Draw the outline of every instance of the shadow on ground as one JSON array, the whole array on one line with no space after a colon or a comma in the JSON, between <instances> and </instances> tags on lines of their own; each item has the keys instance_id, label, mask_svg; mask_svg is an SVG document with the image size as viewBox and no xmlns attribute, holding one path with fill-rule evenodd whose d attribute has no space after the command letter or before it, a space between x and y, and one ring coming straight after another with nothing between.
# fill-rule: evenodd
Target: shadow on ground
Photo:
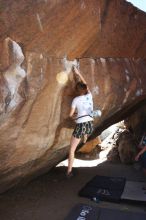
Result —
<instances>
[{"instance_id":1,"label":"shadow on ground","mask_svg":"<svg viewBox=\"0 0 146 220\"><path fill-rule=\"evenodd\" d=\"M70 179L66 179L65 175L66 167L62 166L54 168L47 174L40 177L32 181L32 182L25 186L14 189L12 189L5 193L0 195L0 219L3 220L41 220L63 220L74 205L78 203L84 203L100 207L115 208L122 210L137 211L142 212L146 211L145 205L134 203L129 204L125 202L117 203L113 203L101 201L97 204L90 200L86 198L82 198L77 195L79 191L85 184L88 181L95 175L101 175L116 176L125 177L129 180L136 181L146 181L146 180L141 170L136 170L132 165L114 164L110 163L106 161L94 167L85 167L73 168L78 171L76 176Z\"/></svg>"}]
</instances>

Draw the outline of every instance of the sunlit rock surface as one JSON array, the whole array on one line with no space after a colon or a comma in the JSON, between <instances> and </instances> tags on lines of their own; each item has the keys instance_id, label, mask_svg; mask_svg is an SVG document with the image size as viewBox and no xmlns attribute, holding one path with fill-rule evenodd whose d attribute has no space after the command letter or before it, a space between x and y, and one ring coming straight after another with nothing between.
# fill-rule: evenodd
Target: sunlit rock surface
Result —
<instances>
[{"instance_id":1,"label":"sunlit rock surface","mask_svg":"<svg viewBox=\"0 0 146 220\"><path fill-rule=\"evenodd\" d=\"M8 36L17 42L21 43L25 51L45 52L49 54L49 56L64 57L66 54L70 60L79 57L146 57L146 49L145 51L146 43L146 13L143 12L134 7L129 3L124 0L64 0L21 0L21 4L18 0L0 0L0 52L2 45L2 41Z\"/></svg>"},{"instance_id":2,"label":"sunlit rock surface","mask_svg":"<svg viewBox=\"0 0 146 220\"><path fill-rule=\"evenodd\" d=\"M46 172L54 166L68 154L68 148L74 124L68 117L71 102L75 95L74 88L76 80L71 70L73 64L78 65L80 70L87 81L93 95L95 111L100 110L101 114L95 118L95 128L92 138L96 137L103 130L112 124L124 118L127 112L138 103L145 99L146 93L145 81L146 79L146 61L135 57L141 56L142 58L146 57L145 43L146 23L146 15L122 0L116 1L86 1L63 0L57 1L52 0L24 1L9 1L0 0L0 14L1 18L0 25L1 30L0 35L0 69L1 73L0 80L0 177L0 193L21 182L22 183L36 176ZM106 57L114 57L112 58L83 58L86 57Z\"/></svg>"},{"instance_id":3,"label":"sunlit rock surface","mask_svg":"<svg viewBox=\"0 0 146 220\"><path fill-rule=\"evenodd\" d=\"M77 64L77 60L71 61L67 61L67 59L58 59L45 56L41 53L32 53L28 52L24 58L24 56L21 49L18 44L10 39L6 39L6 42L9 46L10 64L6 71L2 72L2 84L1 97L3 97L1 104L2 108L0 118L1 123L0 130L0 167L1 177L0 181L1 191L16 183L15 180L20 181L25 177L30 177L45 172L56 164L67 155L70 138L74 124L68 117L71 101L75 95L74 88L76 79L71 70L72 64ZM88 83L93 95L94 103L94 110L101 110L101 116L95 117L95 132L100 133L102 129L103 124L114 123L114 120L118 120L125 115L125 108L130 108L145 97L146 93L145 81L146 71L146 63L143 59L103 58L93 59L86 58L78 60L78 65L80 70ZM25 58L25 65L20 66Z\"/></svg>"}]
</instances>

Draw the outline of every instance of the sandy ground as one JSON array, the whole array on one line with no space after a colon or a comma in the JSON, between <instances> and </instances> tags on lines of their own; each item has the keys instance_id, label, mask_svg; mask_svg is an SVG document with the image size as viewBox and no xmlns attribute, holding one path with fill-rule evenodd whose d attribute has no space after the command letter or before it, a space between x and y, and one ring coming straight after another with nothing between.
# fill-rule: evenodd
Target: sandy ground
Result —
<instances>
[{"instance_id":1,"label":"sandy ground","mask_svg":"<svg viewBox=\"0 0 146 220\"><path fill-rule=\"evenodd\" d=\"M66 171L66 161L62 162L59 167L57 167L50 171L49 173L34 180L30 183L25 186L16 189L12 189L4 194L0 195L0 220L63 220L68 214L72 207L78 203L83 203L101 207L114 208L122 210L136 211L141 212L146 212L146 208L145 205L139 204L132 204L124 202L118 203L113 203L101 201L98 204L86 198L82 198L78 196L78 192L84 185L88 181L93 177L98 174L98 175L121 176L125 177L129 180L137 181L141 181L146 180L141 170L136 170L133 166L129 166L120 164L112 164L108 162L104 161L99 164L99 160L89 161L76 160L74 169L77 170L77 175L70 179L66 179L64 174Z\"/></svg>"}]
</instances>

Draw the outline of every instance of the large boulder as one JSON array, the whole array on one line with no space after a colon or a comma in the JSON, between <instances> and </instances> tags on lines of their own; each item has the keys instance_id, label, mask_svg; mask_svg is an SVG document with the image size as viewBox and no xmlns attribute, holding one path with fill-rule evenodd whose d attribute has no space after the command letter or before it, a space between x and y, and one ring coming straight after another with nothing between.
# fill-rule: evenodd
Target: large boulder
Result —
<instances>
[{"instance_id":1,"label":"large boulder","mask_svg":"<svg viewBox=\"0 0 146 220\"><path fill-rule=\"evenodd\" d=\"M67 155L70 138L74 123L68 118L71 101L75 95L74 88L76 79L71 70L72 65L77 63L77 61L69 61L62 59L51 58L38 53L32 53L28 52L25 57L25 66L21 65L24 59L21 48L17 43L10 39L6 39L9 58L9 68L2 72L1 95L3 98L1 101L1 112L0 119L1 123L0 130L0 147L1 151L0 158L0 168L1 176L0 185L2 191L15 184L23 179L35 176L47 171ZM95 118L95 132L100 133L103 128L103 124L105 123L104 127L124 117L125 110L130 108L145 98L146 92L145 82L146 70L146 63L143 59L102 58L94 59L84 58L78 60L80 70L88 83L93 95L94 103L94 110L100 109L102 115Z\"/></svg>"},{"instance_id":2,"label":"large boulder","mask_svg":"<svg viewBox=\"0 0 146 220\"><path fill-rule=\"evenodd\" d=\"M2 43L5 38L9 36L15 41L20 43L23 47L23 51L30 51L46 53L50 56L58 57L62 57L66 56L70 59L74 59L78 57L146 57L146 42L145 38L146 34L146 14L134 7L130 3L123 0L77 0L79 1L71 0L56 0L58 1L50 0L22 0L21 3L16 0L0 0L0 4L1 8L0 13L0 28L1 32L0 37L0 52L2 47Z\"/></svg>"},{"instance_id":3,"label":"large boulder","mask_svg":"<svg viewBox=\"0 0 146 220\"><path fill-rule=\"evenodd\" d=\"M146 89L145 85L146 75L146 60L138 58L130 58L134 56L136 57L140 55L146 58L145 45L146 21L146 15L130 5L123 0L117 1L97 0L89 1L82 0L78 1L71 0L49 1L27 1L9 1L0 0L1 6L0 14L1 18L0 26L1 30L0 41L0 69L1 71L0 82L0 193L19 183L46 172L67 156L70 139L74 124L68 117L71 102L75 95L74 87L76 79L71 70L73 64L78 65L80 70L88 83L93 95L94 103L94 110L101 110L101 116L95 118L95 126L92 138L96 137L106 128L110 125L124 118L134 106L143 101L146 96ZM108 57L123 57L128 56L129 58L89 58L94 56L99 57L105 56Z\"/></svg>"},{"instance_id":4,"label":"large boulder","mask_svg":"<svg viewBox=\"0 0 146 220\"><path fill-rule=\"evenodd\" d=\"M120 159L122 163L129 164L134 162L135 160L135 156L136 156L138 152L136 144L137 144L135 140L134 139L133 135L127 130L123 131L119 136L119 137L117 141L118 150Z\"/></svg>"}]
</instances>

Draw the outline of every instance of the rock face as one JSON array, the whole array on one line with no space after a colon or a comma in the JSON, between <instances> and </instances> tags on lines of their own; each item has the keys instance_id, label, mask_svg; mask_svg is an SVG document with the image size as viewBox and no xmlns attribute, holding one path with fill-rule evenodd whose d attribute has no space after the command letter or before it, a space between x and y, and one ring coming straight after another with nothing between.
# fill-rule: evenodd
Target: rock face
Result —
<instances>
[{"instance_id":1,"label":"rock face","mask_svg":"<svg viewBox=\"0 0 146 220\"><path fill-rule=\"evenodd\" d=\"M101 117L95 117L95 128L92 138L96 137L103 129L127 116L128 111L146 98L146 89L145 85L146 75L146 60L141 58L130 58L139 56L146 57L146 53L144 49L145 44L146 22L146 15L122 0L116 1L82 1L68 1L64 0L60 1L27 1L21 1L21 5L18 1L6 1L0 0L1 8L0 12L1 16L0 55L0 69L1 71L0 82L0 193L19 183L30 179L47 171L54 166L67 155L70 138L74 124L68 117L71 102L75 95L74 87L76 82L76 79L71 70L72 64L79 65L80 70L88 83L93 95L94 103L94 110L101 110ZM84 56L95 57L105 56L114 58L84 58ZM127 33L129 25L133 25L131 31ZM116 58L116 56L124 57L128 56L129 58ZM114 31L111 31L111 24L113 25ZM105 34L109 37L105 39ZM126 36L122 37L125 32ZM68 61L69 57L72 61Z\"/></svg>"},{"instance_id":2,"label":"rock face","mask_svg":"<svg viewBox=\"0 0 146 220\"><path fill-rule=\"evenodd\" d=\"M22 45L24 51L30 51L46 53L50 56L61 57L67 56L69 60L82 57L146 57L146 49L145 51L146 43L146 14L134 7L129 3L124 0L91 0L93 1L85 0L60 0L56 1L52 0L22 0L21 3L16 0L10 1L12 0L0 0L0 4L1 8L0 13L1 20L0 21L0 52L1 50L3 40L8 36Z\"/></svg>"},{"instance_id":3,"label":"rock face","mask_svg":"<svg viewBox=\"0 0 146 220\"><path fill-rule=\"evenodd\" d=\"M2 191L16 183L15 181L22 181L24 177L31 177L39 174L49 169L66 156L73 125L74 125L68 117L71 101L75 95L74 88L76 80L71 70L72 64L78 61L69 61L65 59L59 59L47 57L42 54L34 53L27 53L25 59L25 65L21 68L21 64L24 58L22 51L18 44L10 39L6 39L7 48L9 48L9 60L10 64L8 69L2 73L2 84L1 95L3 98L1 101L2 110L1 108L0 147L1 151L0 166L1 178L0 182ZM91 89L94 101L94 111L100 109L101 113L101 117L95 117L95 132L99 132L103 129L98 126L101 126L106 122L106 124L116 122L113 120L120 120L125 115L125 110L130 108L140 101L145 98L146 94L145 82L146 70L146 63L143 59L103 58L94 59L85 58L78 60L80 70L83 74Z\"/></svg>"},{"instance_id":4,"label":"rock face","mask_svg":"<svg viewBox=\"0 0 146 220\"><path fill-rule=\"evenodd\" d=\"M133 135L128 131L126 130L120 134L117 142L119 155L121 162L127 164L134 162L135 157L137 153L137 151L136 144L133 138Z\"/></svg>"}]
</instances>

